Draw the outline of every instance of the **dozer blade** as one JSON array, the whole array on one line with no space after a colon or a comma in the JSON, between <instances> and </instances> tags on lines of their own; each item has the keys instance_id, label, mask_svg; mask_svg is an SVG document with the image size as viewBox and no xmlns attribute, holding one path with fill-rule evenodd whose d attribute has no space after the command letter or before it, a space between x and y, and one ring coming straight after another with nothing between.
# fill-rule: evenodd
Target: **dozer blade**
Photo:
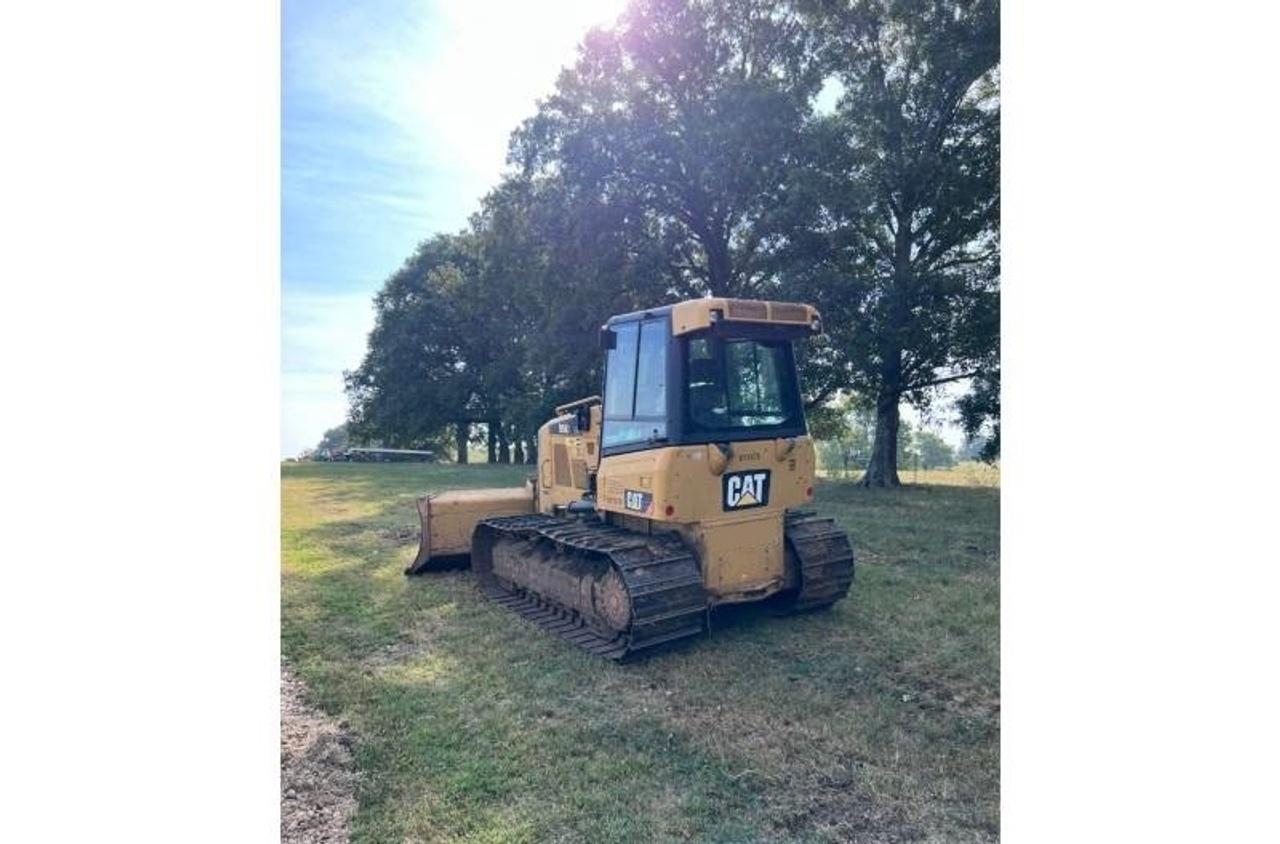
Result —
<instances>
[{"instance_id":1,"label":"dozer blade","mask_svg":"<svg viewBox=\"0 0 1280 844\"><path fill-rule=\"evenodd\" d=\"M405 575L464 568L470 565L471 539L476 525L483 520L499 516L526 514L533 511L533 486L521 487L494 489L462 490L427 495L417 500L417 508L421 523L420 544L414 560L405 570Z\"/></svg>"},{"instance_id":2,"label":"dozer blade","mask_svg":"<svg viewBox=\"0 0 1280 844\"><path fill-rule=\"evenodd\" d=\"M433 571L440 571L465 568L469 566L469 551L448 554L438 553L433 556L432 551L431 522L431 502L434 496L428 495L417 500L417 508L421 524L419 549L411 565L405 569L405 575L415 575Z\"/></svg>"}]
</instances>

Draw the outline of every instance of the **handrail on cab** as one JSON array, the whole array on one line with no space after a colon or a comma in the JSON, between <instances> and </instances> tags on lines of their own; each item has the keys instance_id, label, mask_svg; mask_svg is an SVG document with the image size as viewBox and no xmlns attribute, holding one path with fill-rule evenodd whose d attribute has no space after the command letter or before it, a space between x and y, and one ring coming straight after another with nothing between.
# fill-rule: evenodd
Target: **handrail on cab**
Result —
<instances>
[{"instance_id":1,"label":"handrail on cab","mask_svg":"<svg viewBox=\"0 0 1280 844\"><path fill-rule=\"evenodd\" d=\"M603 399L598 395L594 395L589 397L581 399L556 407L555 412L557 416L562 415L582 406L590 406L601 403Z\"/></svg>"}]
</instances>

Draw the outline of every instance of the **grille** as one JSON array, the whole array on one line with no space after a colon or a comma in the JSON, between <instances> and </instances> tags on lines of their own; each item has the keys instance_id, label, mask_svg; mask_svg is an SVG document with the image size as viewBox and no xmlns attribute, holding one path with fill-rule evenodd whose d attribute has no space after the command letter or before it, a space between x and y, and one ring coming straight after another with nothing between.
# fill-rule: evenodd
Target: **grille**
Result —
<instances>
[{"instance_id":1,"label":"grille","mask_svg":"<svg viewBox=\"0 0 1280 844\"><path fill-rule=\"evenodd\" d=\"M588 485L588 475L586 461L576 459L571 462L573 486L580 489L587 489Z\"/></svg>"},{"instance_id":2,"label":"grille","mask_svg":"<svg viewBox=\"0 0 1280 844\"><path fill-rule=\"evenodd\" d=\"M804 306L790 303L771 303L770 308L772 318L776 320L800 322L806 322L808 318L808 311Z\"/></svg>"},{"instance_id":3,"label":"grille","mask_svg":"<svg viewBox=\"0 0 1280 844\"><path fill-rule=\"evenodd\" d=\"M728 305L728 317L742 319L758 319L762 320L768 318L768 308L764 302L729 300Z\"/></svg>"},{"instance_id":4,"label":"grille","mask_svg":"<svg viewBox=\"0 0 1280 844\"><path fill-rule=\"evenodd\" d=\"M553 451L554 473L554 483L558 486L571 486L572 484L568 453L567 448L564 444L555 444Z\"/></svg>"}]
</instances>

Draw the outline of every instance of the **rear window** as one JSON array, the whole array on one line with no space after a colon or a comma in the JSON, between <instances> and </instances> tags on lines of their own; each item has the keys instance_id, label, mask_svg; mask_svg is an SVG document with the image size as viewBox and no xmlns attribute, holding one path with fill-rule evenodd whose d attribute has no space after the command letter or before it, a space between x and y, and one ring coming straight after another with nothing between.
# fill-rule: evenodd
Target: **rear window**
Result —
<instances>
[{"instance_id":1,"label":"rear window","mask_svg":"<svg viewBox=\"0 0 1280 844\"><path fill-rule=\"evenodd\" d=\"M800 415L791 373L789 343L785 341L770 342L744 339L725 340L702 338L689 341L687 345L688 403L690 419L696 427L706 430L723 430L778 426L796 422Z\"/></svg>"}]
</instances>

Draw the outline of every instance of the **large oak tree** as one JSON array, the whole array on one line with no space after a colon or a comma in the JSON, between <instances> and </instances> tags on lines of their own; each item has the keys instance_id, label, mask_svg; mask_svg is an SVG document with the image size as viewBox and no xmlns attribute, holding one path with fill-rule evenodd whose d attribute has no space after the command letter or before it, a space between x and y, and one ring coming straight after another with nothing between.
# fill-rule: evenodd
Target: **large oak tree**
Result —
<instances>
[{"instance_id":1,"label":"large oak tree","mask_svg":"<svg viewBox=\"0 0 1280 844\"><path fill-rule=\"evenodd\" d=\"M771 214L799 143L803 121L821 79L809 27L787 6L762 0L634 0L613 30L594 30L585 38L577 64L562 73L555 91L514 136L512 154L528 173L553 173L580 192L594 193L603 204L620 203L650 217L664 247L674 295L752 296L762 294L772 281L773 229Z\"/></svg>"},{"instance_id":2,"label":"large oak tree","mask_svg":"<svg viewBox=\"0 0 1280 844\"><path fill-rule=\"evenodd\" d=\"M863 484L897 486L899 407L904 400L927 405L936 387L985 373L997 359L999 282L999 19L997 2L940 0L846 0L805 4L809 21L822 34L824 67L844 89L833 114L815 120L808 135L804 165L797 170L788 203L805 223L792 232L788 276L792 289L819 301L833 345L845 367L847 386L876 400L875 440Z\"/></svg>"},{"instance_id":3,"label":"large oak tree","mask_svg":"<svg viewBox=\"0 0 1280 844\"><path fill-rule=\"evenodd\" d=\"M350 402L348 429L354 440L377 440L394 447L440 446L452 425L458 461L466 463L471 421L483 417L487 362L476 321L475 298L468 295L468 280L477 275L478 245L474 235L438 235L425 241L375 296L376 325L370 334L365 358L356 370L346 373L346 388Z\"/></svg>"}]
</instances>

